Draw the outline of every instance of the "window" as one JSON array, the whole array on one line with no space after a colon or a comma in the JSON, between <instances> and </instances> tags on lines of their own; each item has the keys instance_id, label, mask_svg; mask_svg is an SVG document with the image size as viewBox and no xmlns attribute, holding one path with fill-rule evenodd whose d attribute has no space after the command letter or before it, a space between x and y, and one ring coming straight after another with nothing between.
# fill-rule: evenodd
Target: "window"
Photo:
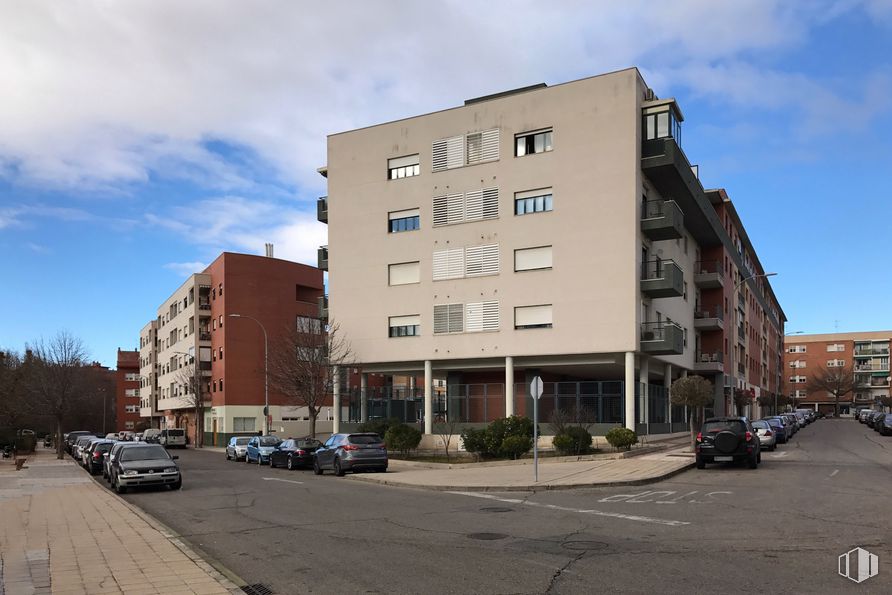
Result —
<instances>
[{"instance_id":1,"label":"window","mask_svg":"<svg viewBox=\"0 0 892 595\"><path fill-rule=\"evenodd\" d=\"M514 311L515 317L515 329L546 328L552 328L552 304L540 305L515 307Z\"/></svg>"},{"instance_id":2,"label":"window","mask_svg":"<svg viewBox=\"0 0 892 595\"><path fill-rule=\"evenodd\" d=\"M138 406L136 405L125 405L124 409L126 413L137 413L138 411Z\"/></svg>"},{"instance_id":3,"label":"window","mask_svg":"<svg viewBox=\"0 0 892 595\"><path fill-rule=\"evenodd\" d=\"M486 302L470 303L466 304L466 312L467 316L465 328L466 332L473 332L496 331L499 329L499 301L484 301Z\"/></svg>"},{"instance_id":4,"label":"window","mask_svg":"<svg viewBox=\"0 0 892 595\"><path fill-rule=\"evenodd\" d=\"M787 349L788 354L789 353L806 353L806 346L804 345L793 345Z\"/></svg>"},{"instance_id":5,"label":"window","mask_svg":"<svg viewBox=\"0 0 892 595\"><path fill-rule=\"evenodd\" d=\"M828 360L827 363L827 367L844 367L845 365L845 360L839 359L836 359L832 360Z\"/></svg>"},{"instance_id":6,"label":"window","mask_svg":"<svg viewBox=\"0 0 892 595\"><path fill-rule=\"evenodd\" d=\"M388 278L390 287L391 286L420 283L420 261L406 263L392 264L388 265Z\"/></svg>"},{"instance_id":7,"label":"window","mask_svg":"<svg viewBox=\"0 0 892 595\"><path fill-rule=\"evenodd\" d=\"M435 227L487 219L493 219L498 217L499 192L498 188L484 188L486 189L437 196L433 197L432 205L433 219L431 224Z\"/></svg>"},{"instance_id":8,"label":"window","mask_svg":"<svg viewBox=\"0 0 892 595\"><path fill-rule=\"evenodd\" d=\"M222 393L224 386L224 380L221 378L219 381L219 389Z\"/></svg>"},{"instance_id":9,"label":"window","mask_svg":"<svg viewBox=\"0 0 892 595\"><path fill-rule=\"evenodd\" d=\"M551 151L552 149L552 129L523 133L515 136L515 155L520 156Z\"/></svg>"},{"instance_id":10,"label":"window","mask_svg":"<svg viewBox=\"0 0 892 595\"><path fill-rule=\"evenodd\" d=\"M436 172L464 166L464 136L455 136L450 138L435 140L432 144L432 171Z\"/></svg>"},{"instance_id":11,"label":"window","mask_svg":"<svg viewBox=\"0 0 892 595\"><path fill-rule=\"evenodd\" d=\"M125 428L126 430L130 430L134 429L135 425L136 424L132 421L125 421Z\"/></svg>"},{"instance_id":12,"label":"window","mask_svg":"<svg viewBox=\"0 0 892 595\"><path fill-rule=\"evenodd\" d=\"M219 359L222 360L223 360L224 352L222 345L220 348L219 346Z\"/></svg>"},{"instance_id":13,"label":"window","mask_svg":"<svg viewBox=\"0 0 892 595\"><path fill-rule=\"evenodd\" d=\"M493 129L480 132L470 133L466 136L467 158L467 164L471 164L489 161L497 160L499 156L499 129Z\"/></svg>"},{"instance_id":14,"label":"window","mask_svg":"<svg viewBox=\"0 0 892 595\"><path fill-rule=\"evenodd\" d=\"M388 179L398 179L420 175L419 154L389 159L388 160Z\"/></svg>"},{"instance_id":15,"label":"window","mask_svg":"<svg viewBox=\"0 0 892 595\"><path fill-rule=\"evenodd\" d=\"M251 417L233 417L233 432L255 432L255 418Z\"/></svg>"},{"instance_id":16,"label":"window","mask_svg":"<svg viewBox=\"0 0 892 595\"><path fill-rule=\"evenodd\" d=\"M125 374L125 381L136 381L140 380L140 378L139 374L135 373L129 373Z\"/></svg>"},{"instance_id":17,"label":"window","mask_svg":"<svg viewBox=\"0 0 892 595\"><path fill-rule=\"evenodd\" d=\"M140 389L136 388L132 389L126 389L125 392L125 396L130 397L139 397L140 395Z\"/></svg>"},{"instance_id":18,"label":"window","mask_svg":"<svg viewBox=\"0 0 892 595\"><path fill-rule=\"evenodd\" d=\"M454 333L463 331L463 326L464 304L443 304L434 306L434 334Z\"/></svg>"},{"instance_id":19,"label":"window","mask_svg":"<svg viewBox=\"0 0 892 595\"><path fill-rule=\"evenodd\" d=\"M460 278L464 277L464 248L459 248L455 249L445 250L433 253L433 281L440 280Z\"/></svg>"},{"instance_id":20,"label":"window","mask_svg":"<svg viewBox=\"0 0 892 595\"><path fill-rule=\"evenodd\" d=\"M420 223L419 208L390 212L388 216L388 233L396 233L420 229Z\"/></svg>"},{"instance_id":21,"label":"window","mask_svg":"<svg viewBox=\"0 0 892 595\"><path fill-rule=\"evenodd\" d=\"M844 344L828 344L827 347L827 352L841 352L845 350L845 348Z\"/></svg>"},{"instance_id":22,"label":"window","mask_svg":"<svg viewBox=\"0 0 892 595\"><path fill-rule=\"evenodd\" d=\"M301 316L296 316L296 328L299 332L309 334L321 334L322 330L322 324L320 319L316 318Z\"/></svg>"},{"instance_id":23,"label":"window","mask_svg":"<svg viewBox=\"0 0 892 595\"><path fill-rule=\"evenodd\" d=\"M221 329L223 326L223 315L220 315L219 318L219 325Z\"/></svg>"},{"instance_id":24,"label":"window","mask_svg":"<svg viewBox=\"0 0 892 595\"><path fill-rule=\"evenodd\" d=\"M789 382L792 383L805 383L806 381L806 376L802 376L796 375L798 376L790 376L789 378Z\"/></svg>"},{"instance_id":25,"label":"window","mask_svg":"<svg viewBox=\"0 0 892 595\"><path fill-rule=\"evenodd\" d=\"M395 316L389 317L389 337L399 337L420 336L420 315L406 315L404 316Z\"/></svg>"},{"instance_id":26,"label":"window","mask_svg":"<svg viewBox=\"0 0 892 595\"><path fill-rule=\"evenodd\" d=\"M790 361L789 367L794 369L805 368L807 364L806 363L805 361L800 360L796 360L791 362Z\"/></svg>"},{"instance_id":27,"label":"window","mask_svg":"<svg viewBox=\"0 0 892 595\"><path fill-rule=\"evenodd\" d=\"M674 116L671 111L664 106L660 106L646 111L644 118L645 139L650 140L662 138L673 137L680 143L680 122Z\"/></svg>"},{"instance_id":28,"label":"window","mask_svg":"<svg viewBox=\"0 0 892 595\"><path fill-rule=\"evenodd\" d=\"M514 268L515 272L522 271L548 269L552 268L552 246L542 246L532 248L518 249L514 251Z\"/></svg>"},{"instance_id":29,"label":"window","mask_svg":"<svg viewBox=\"0 0 892 595\"><path fill-rule=\"evenodd\" d=\"M522 215L543 212L548 212L552 211L553 205L552 192L551 188L542 189L515 193L515 215Z\"/></svg>"},{"instance_id":30,"label":"window","mask_svg":"<svg viewBox=\"0 0 892 595\"><path fill-rule=\"evenodd\" d=\"M222 298L223 294L223 285L224 284L220 283L218 288L219 292L219 294Z\"/></svg>"}]
</instances>

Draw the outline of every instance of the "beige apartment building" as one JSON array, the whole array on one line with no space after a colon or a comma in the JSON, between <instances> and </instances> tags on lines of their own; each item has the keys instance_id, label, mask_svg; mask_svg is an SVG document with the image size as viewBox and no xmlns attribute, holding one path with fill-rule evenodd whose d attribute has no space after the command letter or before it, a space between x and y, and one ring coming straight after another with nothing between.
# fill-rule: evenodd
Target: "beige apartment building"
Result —
<instances>
[{"instance_id":1,"label":"beige apartment building","mask_svg":"<svg viewBox=\"0 0 892 595\"><path fill-rule=\"evenodd\" d=\"M807 387L810 379L818 370L830 368L853 368L856 389L840 398L840 413L847 414L855 407L882 407L881 399L890 397L890 342L892 338L892 331L880 331L854 332L788 336L785 340L785 380L787 384L787 393L798 405L829 413L835 411L835 397L825 392L810 392Z\"/></svg>"},{"instance_id":2,"label":"beige apartment building","mask_svg":"<svg viewBox=\"0 0 892 595\"><path fill-rule=\"evenodd\" d=\"M540 85L470 100L460 107L332 135L328 137L327 196L319 200L319 219L329 224L329 245L320 248L320 267L329 270L328 312L350 342L362 372L423 378L421 386L373 392L363 383L358 392L335 396L350 401L334 408L350 423L399 410L431 432L435 421L457 415L466 423L481 423L513 413L531 415L530 381L538 376L545 382L539 410L545 422L558 408L595 422L596 432L618 424L650 433L684 430L684 409L669 406L667 389L672 381L691 372L709 376L716 384L715 414L728 410L731 385L762 397L779 392L784 316L725 191L704 189L681 147L682 112L674 99L658 99L634 68L549 87Z\"/></svg>"}]
</instances>

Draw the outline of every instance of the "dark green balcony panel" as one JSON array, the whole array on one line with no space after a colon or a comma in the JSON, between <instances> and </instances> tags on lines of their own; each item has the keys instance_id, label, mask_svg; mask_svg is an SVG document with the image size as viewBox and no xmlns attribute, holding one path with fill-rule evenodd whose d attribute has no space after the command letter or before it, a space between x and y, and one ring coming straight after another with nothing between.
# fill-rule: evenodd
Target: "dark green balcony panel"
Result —
<instances>
[{"instance_id":1,"label":"dark green balcony panel","mask_svg":"<svg viewBox=\"0 0 892 595\"><path fill-rule=\"evenodd\" d=\"M328 271L328 250L327 246L321 246L317 251L317 267L324 271Z\"/></svg>"},{"instance_id":2,"label":"dark green balcony panel","mask_svg":"<svg viewBox=\"0 0 892 595\"><path fill-rule=\"evenodd\" d=\"M683 353L684 349L684 333L682 329L673 323L646 323L642 325L640 346L642 353L653 355L678 355Z\"/></svg>"},{"instance_id":3,"label":"dark green balcony panel","mask_svg":"<svg viewBox=\"0 0 892 595\"><path fill-rule=\"evenodd\" d=\"M641 228L646 237L654 241L676 239L684 237L684 215L682 211L674 200L652 200L644 202L641 224Z\"/></svg>"},{"instance_id":4,"label":"dark green balcony panel","mask_svg":"<svg viewBox=\"0 0 892 595\"><path fill-rule=\"evenodd\" d=\"M724 272L721 263L716 261L700 261L694 264L694 282L697 287L703 289L715 289L724 287Z\"/></svg>"},{"instance_id":5,"label":"dark green balcony panel","mask_svg":"<svg viewBox=\"0 0 892 595\"><path fill-rule=\"evenodd\" d=\"M657 260L647 262L641 282L641 292L645 297L655 298L680 297L684 295L684 275L680 267L671 260Z\"/></svg>"},{"instance_id":6,"label":"dark green balcony panel","mask_svg":"<svg viewBox=\"0 0 892 595\"><path fill-rule=\"evenodd\" d=\"M724 371L723 352L714 352L712 353L699 353L695 359L694 366L694 371L701 373L714 374L722 374Z\"/></svg>"},{"instance_id":7,"label":"dark green balcony panel","mask_svg":"<svg viewBox=\"0 0 892 595\"><path fill-rule=\"evenodd\" d=\"M320 197L317 201L317 221L324 223L328 223L327 201L327 197Z\"/></svg>"},{"instance_id":8,"label":"dark green balcony panel","mask_svg":"<svg viewBox=\"0 0 892 595\"><path fill-rule=\"evenodd\" d=\"M318 299L318 318L325 320L328 318L328 295L324 296L320 296Z\"/></svg>"}]
</instances>

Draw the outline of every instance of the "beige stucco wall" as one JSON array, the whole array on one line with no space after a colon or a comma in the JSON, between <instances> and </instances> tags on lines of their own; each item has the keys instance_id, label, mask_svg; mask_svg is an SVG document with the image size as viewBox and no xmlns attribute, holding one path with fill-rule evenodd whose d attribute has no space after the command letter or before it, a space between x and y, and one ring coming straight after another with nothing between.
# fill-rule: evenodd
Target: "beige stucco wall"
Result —
<instances>
[{"instance_id":1,"label":"beige stucco wall","mask_svg":"<svg viewBox=\"0 0 892 595\"><path fill-rule=\"evenodd\" d=\"M641 236L638 219L641 183L639 147L640 103L644 87L636 70L632 69L328 137L330 312L350 342L359 362L389 362L534 355L585 354L636 351L641 303L638 283ZM500 131L500 160L436 173L431 173L431 144L434 140L498 127ZM432 228L432 197L450 191L459 192L495 186L499 187L499 219ZM432 252L448 248L493 243L500 245L500 275L432 282ZM500 331L433 336L433 304L500 301ZM514 216L514 192L545 187L553 188L554 212ZM514 306L553 303L553 329L514 330ZM514 249L552 244L554 267L550 270L514 273ZM514 158L514 134L552 126L554 151ZM420 260L421 282L416 285L388 287L388 264ZM387 181L387 159L419 152L421 176ZM420 314L421 337L388 339L388 316ZM389 211L419 208L421 230L387 234ZM681 309L693 310L693 303L673 298L681 304L664 309L673 319L686 320Z\"/></svg>"}]
</instances>

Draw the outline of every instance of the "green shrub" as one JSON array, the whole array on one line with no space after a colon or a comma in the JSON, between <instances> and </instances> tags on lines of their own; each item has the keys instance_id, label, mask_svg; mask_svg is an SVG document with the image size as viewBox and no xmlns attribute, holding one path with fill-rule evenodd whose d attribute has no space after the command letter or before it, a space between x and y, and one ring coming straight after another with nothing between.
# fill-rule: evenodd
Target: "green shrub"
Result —
<instances>
[{"instance_id":1,"label":"green shrub","mask_svg":"<svg viewBox=\"0 0 892 595\"><path fill-rule=\"evenodd\" d=\"M605 437L609 444L618 449L630 450L631 446L639 441L636 433L628 428L618 427L608 431Z\"/></svg>"},{"instance_id":2,"label":"green shrub","mask_svg":"<svg viewBox=\"0 0 892 595\"><path fill-rule=\"evenodd\" d=\"M480 430L472 428L467 428L460 433L464 449L468 452L474 454L479 458L483 455L486 449L485 442L486 433L485 429Z\"/></svg>"},{"instance_id":3,"label":"green shrub","mask_svg":"<svg viewBox=\"0 0 892 595\"><path fill-rule=\"evenodd\" d=\"M389 418L387 419L378 419L365 422L359 425L357 429L358 432L366 432L375 433L384 438L389 428L403 423L398 418Z\"/></svg>"},{"instance_id":4,"label":"green shrub","mask_svg":"<svg viewBox=\"0 0 892 595\"><path fill-rule=\"evenodd\" d=\"M503 456L507 456L515 459L529 451L532 447L533 438L531 437L516 435L510 435L504 439L500 447L500 452Z\"/></svg>"},{"instance_id":5,"label":"green shrub","mask_svg":"<svg viewBox=\"0 0 892 595\"><path fill-rule=\"evenodd\" d=\"M579 426L569 426L564 429L563 433L556 435L553 441L554 446L558 453L564 455L579 455L588 453L590 449L591 445L592 436L586 429Z\"/></svg>"},{"instance_id":6,"label":"green shrub","mask_svg":"<svg viewBox=\"0 0 892 595\"><path fill-rule=\"evenodd\" d=\"M405 424L397 424L389 427L384 436L384 442L388 449L395 450L407 455L410 450L414 450L419 444L422 438L422 433L417 429Z\"/></svg>"}]
</instances>

